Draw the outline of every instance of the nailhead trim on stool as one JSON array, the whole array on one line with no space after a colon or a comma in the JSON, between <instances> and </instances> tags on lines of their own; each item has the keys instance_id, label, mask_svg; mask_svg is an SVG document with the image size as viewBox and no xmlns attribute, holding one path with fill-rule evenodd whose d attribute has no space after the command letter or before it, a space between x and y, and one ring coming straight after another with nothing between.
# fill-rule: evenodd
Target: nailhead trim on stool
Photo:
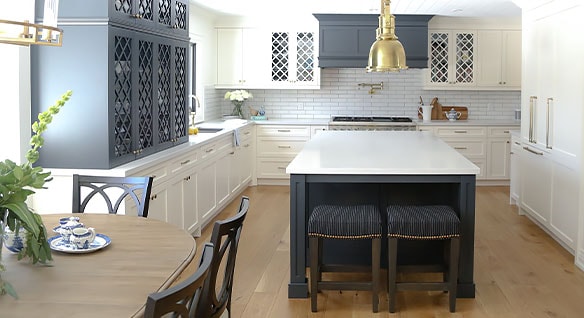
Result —
<instances>
[{"instance_id":1,"label":"nailhead trim on stool","mask_svg":"<svg viewBox=\"0 0 584 318\"><path fill-rule=\"evenodd\" d=\"M317 292L322 289L337 290L372 290L372 300L373 312L377 312L379 299L380 263L382 228L382 220L378 208L373 205L319 205L314 208L308 220L308 228L310 255L310 272L311 306L313 312L317 312ZM322 264L322 238L337 239L372 239L372 265L369 270L372 274L372 280L367 282L345 281L322 281L322 272L332 272L355 271L354 266L327 266Z\"/></svg>"},{"instance_id":2,"label":"nailhead trim on stool","mask_svg":"<svg viewBox=\"0 0 584 318\"><path fill-rule=\"evenodd\" d=\"M449 292L449 305L451 313L455 311L458 274L460 224L460 220L455 212L451 207L443 205L424 206L406 205L393 205L387 207L388 245L388 252L389 312L395 312L396 290L443 290ZM450 240L449 271L447 275L448 279L443 282L397 282L397 245L398 239L423 240Z\"/></svg>"}]
</instances>

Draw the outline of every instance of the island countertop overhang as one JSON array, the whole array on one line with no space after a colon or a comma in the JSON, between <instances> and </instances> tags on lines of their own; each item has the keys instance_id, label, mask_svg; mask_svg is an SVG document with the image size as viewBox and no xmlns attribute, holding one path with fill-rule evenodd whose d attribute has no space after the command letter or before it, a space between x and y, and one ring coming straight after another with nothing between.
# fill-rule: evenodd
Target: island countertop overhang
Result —
<instances>
[{"instance_id":1,"label":"island countertop overhang","mask_svg":"<svg viewBox=\"0 0 584 318\"><path fill-rule=\"evenodd\" d=\"M288 174L350 174L373 175L478 175L481 169L443 141L435 136L430 132L414 131L323 131L318 134L306 144L302 150L285 169Z\"/></svg>"}]
</instances>

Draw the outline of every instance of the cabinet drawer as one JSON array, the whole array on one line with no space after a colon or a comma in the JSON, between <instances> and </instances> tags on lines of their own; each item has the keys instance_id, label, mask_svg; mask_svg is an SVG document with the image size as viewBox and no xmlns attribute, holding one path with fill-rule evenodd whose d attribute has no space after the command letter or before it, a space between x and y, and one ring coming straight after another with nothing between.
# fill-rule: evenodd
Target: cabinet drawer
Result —
<instances>
[{"instance_id":1,"label":"cabinet drawer","mask_svg":"<svg viewBox=\"0 0 584 318\"><path fill-rule=\"evenodd\" d=\"M246 126L246 127L239 129L240 140L245 140L249 139L253 137L253 126Z\"/></svg>"},{"instance_id":2,"label":"cabinet drawer","mask_svg":"<svg viewBox=\"0 0 584 318\"><path fill-rule=\"evenodd\" d=\"M289 178L289 176L286 172L286 168L293 159L294 158L260 158L257 162L257 177L260 178L275 178L273 179Z\"/></svg>"},{"instance_id":3,"label":"cabinet drawer","mask_svg":"<svg viewBox=\"0 0 584 318\"><path fill-rule=\"evenodd\" d=\"M184 170L196 164L199 155L198 151L190 151L189 153L178 158L170 163L169 167L171 174L175 174L181 172L179 171Z\"/></svg>"},{"instance_id":4,"label":"cabinet drawer","mask_svg":"<svg viewBox=\"0 0 584 318\"><path fill-rule=\"evenodd\" d=\"M259 138L257 145L257 150L258 156L293 156L300 152L307 141L304 139L288 139L280 140L282 139Z\"/></svg>"},{"instance_id":5,"label":"cabinet drawer","mask_svg":"<svg viewBox=\"0 0 584 318\"><path fill-rule=\"evenodd\" d=\"M511 130L517 130L520 128L518 127L489 127L488 130L488 136L491 137L511 137Z\"/></svg>"},{"instance_id":6,"label":"cabinet drawer","mask_svg":"<svg viewBox=\"0 0 584 318\"><path fill-rule=\"evenodd\" d=\"M232 134L227 135L227 136L208 144L202 146L200 150L200 159L207 159L211 157L220 152L232 147L233 139Z\"/></svg>"},{"instance_id":7,"label":"cabinet drawer","mask_svg":"<svg viewBox=\"0 0 584 318\"><path fill-rule=\"evenodd\" d=\"M168 167L164 164L160 164L140 171L131 175L136 177L149 176L153 177L153 186L164 182L168 179L169 175L169 171Z\"/></svg>"},{"instance_id":8,"label":"cabinet drawer","mask_svg":"<svg viewBox=\"0 0 584 318\"><path fill-rule=\"evenodd\" d=\"M288 126L262 125L257 127L257 136L272 136L274 137L279 136L285 137L283 136L295 137L293 136L304 137L310 137L311 135L310 126Z\"/></svg>"},{"instance_id":9,"label":"cabinet drawer","mask_svg":"<svg viewBox=\"0 0 584 318\"><path fill-rule=\"evenodd\" d=\"M462 140L456 139L458 140L450 139L452 140L444 139L445 142L456 150L460 153L469 158L475 157L476 158L484 158L486 155L486 151L485 142L482 140Z\"/></svg>"},{"instance_id":10,"label":"cabinet drawer","mask_svg":"<svg viewBox=\"0 0 584 318\"><path fill-rule=\"evenodd\" d=\"M434 127L436 136L441 137L482 137L486 136L486 127Z\"/></svg>"}]
</instances>

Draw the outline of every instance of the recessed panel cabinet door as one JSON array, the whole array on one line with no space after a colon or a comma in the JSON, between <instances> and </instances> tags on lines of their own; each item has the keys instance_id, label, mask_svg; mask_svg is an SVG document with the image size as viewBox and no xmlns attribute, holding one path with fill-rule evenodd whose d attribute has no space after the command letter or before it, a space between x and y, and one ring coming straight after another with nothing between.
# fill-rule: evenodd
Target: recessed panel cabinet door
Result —
<instances>
[{"instance_id":1,"label":"recessed panel cabinet door","mask_svg":"<svg viewBox=\"0 0 584 318\"><path fill-rule=\"evenodd\" d=\"M216 206L216 165L214 161L212 162L208 162L202 165L198 173L196 189L197 187L197 212L198 210L201 224L207 223L213 212Z\"/></svg>"}]
</instances>

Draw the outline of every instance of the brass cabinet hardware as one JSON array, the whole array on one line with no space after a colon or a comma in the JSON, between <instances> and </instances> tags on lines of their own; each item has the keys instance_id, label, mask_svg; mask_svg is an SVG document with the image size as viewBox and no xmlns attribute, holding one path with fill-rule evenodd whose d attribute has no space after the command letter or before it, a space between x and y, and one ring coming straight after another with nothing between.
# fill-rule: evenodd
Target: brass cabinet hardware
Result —
<instances>
[{"instance_id":1,"label":"brass cabinet hardware","mask_svg":"<svg viewBox=\"0 0 584 318\"><path fill-rule=\"evenodd\" d=\"M188 164L190 161L190 159L188 159L186 160L181 162L180 164L183 165Z\"/></svg>"},{"instance_id":2,"label":"brass cabinet hardware","mask_svg":"<svg viewBox=\"0 0 584 318\"><path fill-rule=\"evenodd\" d=\"M538 155L542 155L545 153L541 152L535 151L527 147L523 147L523 149L534 154Z\"/></svg>"}]
</instances>

